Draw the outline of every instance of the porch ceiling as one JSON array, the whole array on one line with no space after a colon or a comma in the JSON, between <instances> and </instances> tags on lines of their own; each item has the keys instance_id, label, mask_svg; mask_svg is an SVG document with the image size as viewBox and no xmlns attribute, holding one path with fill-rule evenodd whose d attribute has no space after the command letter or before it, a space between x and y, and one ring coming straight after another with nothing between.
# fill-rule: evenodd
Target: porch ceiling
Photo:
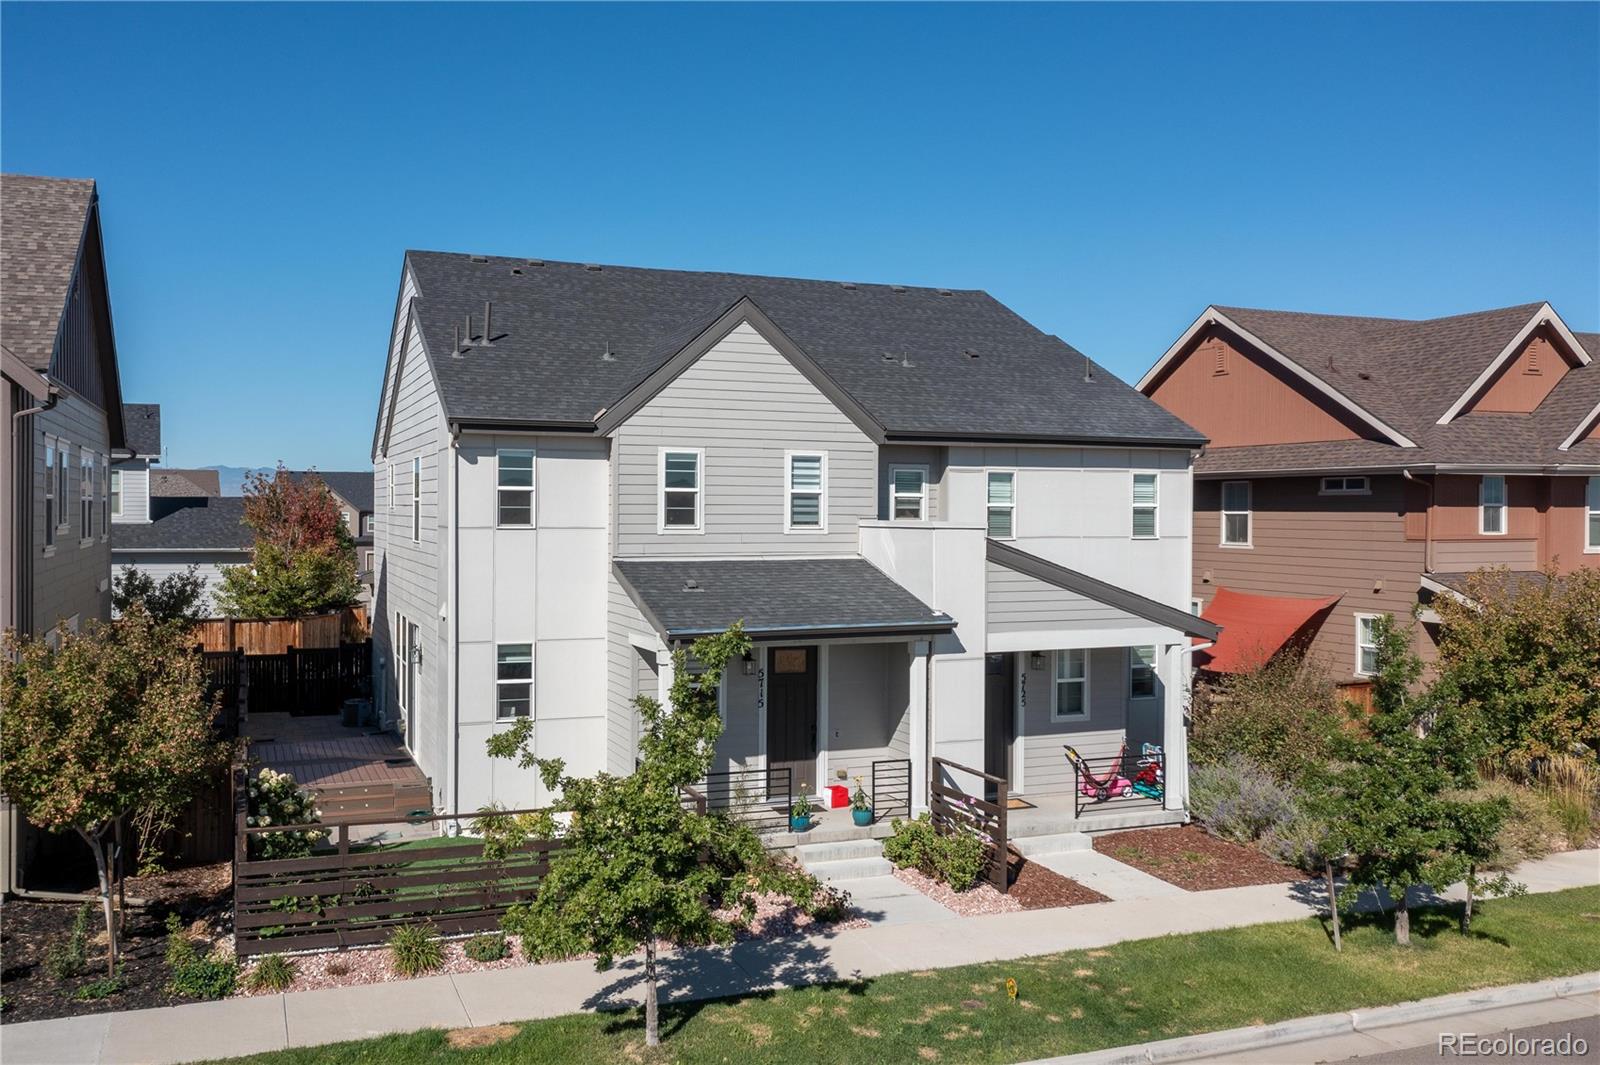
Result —
<instances>
[{"instance_id":1,"label":"porch ceiling","mask_svg":"<svg viewBox=\"0 0 1600 1065\"><path fill-rule=\"evenodd\" d=\"M613 560L613 568L621 584L650 623L668 640L688 639L722 631L739 619L752 638L765 641L943 633L954 629L955 619L933 609L863 558L837 558L773 560L720 559Z\"/></svg>"}]
</instances>

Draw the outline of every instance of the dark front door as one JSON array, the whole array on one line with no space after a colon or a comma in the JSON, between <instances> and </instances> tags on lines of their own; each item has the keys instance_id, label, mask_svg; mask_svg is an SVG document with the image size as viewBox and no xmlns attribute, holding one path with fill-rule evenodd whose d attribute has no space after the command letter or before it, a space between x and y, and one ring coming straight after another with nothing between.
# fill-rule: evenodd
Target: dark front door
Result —
<instances>
[{"instance_id":1,"label":"dark front door","mask_svg":"<svg viewBox=\"0 0 1600 1065\"><path fill-rule=\"evenodd\" d=\"M1015 671L1013 655L1009 654L991 654L986 656L984 752L984 771L1009 781L1010 751L1015 732L1014 694L1013 689ZM985 797L993 800L995 790L991 784Z\"/></svg>"},{"instance_id":2,"label":"dark front door","mask_svg":"<svg viewBox=\"0 0 1600 1065\"><path fill-rule=\"evenodd\" d=\"M814 794L822 783L814 779L816 773L818 707L817 647L770 648L768 658L767 754L769 767L776 771L786 766L790 771L788 783L792 794L797 795L804 789ZM783 775L779 772L772 775L772 788L779 791L783 786Z\"/></svg>"}]
</instances>

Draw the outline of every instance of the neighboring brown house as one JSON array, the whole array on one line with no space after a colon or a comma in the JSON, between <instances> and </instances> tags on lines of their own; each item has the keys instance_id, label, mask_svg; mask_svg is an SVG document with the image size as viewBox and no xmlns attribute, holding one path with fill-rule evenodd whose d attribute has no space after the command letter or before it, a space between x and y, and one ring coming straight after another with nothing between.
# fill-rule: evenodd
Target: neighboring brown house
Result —
<instances>
[{"instance_id":1,"label":"neighboring brown house","mask_svg":"<svg viewBox=\"0 0 1600 1065\"><path fill-rule=\"evenodd\" d=\"M1600 365L1600 334L1573 334L1549 304L1534 304L1417 322L1210 306L1139 382L1139 389L1212 439L1195 465L1194 606L1226 629L1217 646L1196 659L1219 670L1249 668L1291 641L1305 643L1345 682L1357 681L1371 672L1370 619L1388 612L1408 626L1419 616L1414 646L1426 661L1436 654L1431 597L1458 592L1467 573L1488 565L1520 572L1600 566Z\"/></svg>"}]
</instances>

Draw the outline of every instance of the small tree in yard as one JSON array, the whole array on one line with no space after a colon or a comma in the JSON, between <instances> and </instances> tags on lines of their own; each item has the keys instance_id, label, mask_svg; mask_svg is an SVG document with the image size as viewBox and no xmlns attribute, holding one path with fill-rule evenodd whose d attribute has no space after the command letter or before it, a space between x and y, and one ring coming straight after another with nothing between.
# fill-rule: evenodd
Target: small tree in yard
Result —
<instances>
[{"instance_id":1,"label":"small tree in yard","mask_svg":"<svg viewBox=\"0 0 1600 1065\"><path fill-rule=\"evenodd\" d=\"M581 778L565 775L563 761L536 756L529 718L488 740L490 755L517 759L523 767L538 767L546 787L561 794L554 810L570 814L563 848L552 855L548 873L531 902L511 908L504 927L523 936L524 949L535 961L593 951L600 969L610 968L616 959L643 947L646 1044L659 1045L657 954L662 942L727 942L733 927L715 912L731 905L750 906L751 892L795 882L775 866L750 873L749 856L728 853L748 845L748 829L741 833L720 817L702 815L684 806L682 789L702 779L711 766L715 741L721 730L716 696L726 662L741 656L751 644L738 623L726 633L698 640L687 655L682 648L674 649L670 711L645 695L635 700L642 720L640 767L630 776Z\"/></svg>"},{"instance_id":2,"label":"small tree in yard","mask_svg":"<svg viewBox=\"0 0 1600 1065\"><path fill-rule=\"evenodd\" d=\"M228 759L229 747L213 730L214 709L205 698L206 682L183 630L157 623L135 603L127 614L111 624L94 624L81 635L63 634L58 650L8 632L5 638L6 661L0 665L0 701L4 706L5 743L0 748L0 789L37 825L55 831L75 830L88 844L95 859L109 941L108 964L114 975L118 955L117 930L112 907L112 852L117 825L133 811L151 806L174 807L188 800Z\"/></svg>"},{"instance_id":3,"label":"small tree in yard","mask_svg":"<svg viewBox=\"0 0 1600 1065\"><path fill-rule=\"evenodd\" d=\"M157 622L192 622L200 620L206 597L206 580L198 571L198 565L190 565L186 571L172 573L157 581L147 573L132 566L125 566L115 580L112 592L112 602L119 614L127 613L137 603Z\"/></svg>"},{"instance_id":4,"label":"small tree in yard","mask_svg":"<svg viewBox=\"0 0 1600 1065\"><path fill-rule=\"evenodd\" d=\"M342 608L356 602L359 590L354 543L339 506L324 483L314 473L295 478L280 464L273 479L254 474L246 485L244 522L256 535L251 564L224 568L221 585L215 595L219 608L228 616L250 618L298 616Z\"/></svg>"}]
</instances>

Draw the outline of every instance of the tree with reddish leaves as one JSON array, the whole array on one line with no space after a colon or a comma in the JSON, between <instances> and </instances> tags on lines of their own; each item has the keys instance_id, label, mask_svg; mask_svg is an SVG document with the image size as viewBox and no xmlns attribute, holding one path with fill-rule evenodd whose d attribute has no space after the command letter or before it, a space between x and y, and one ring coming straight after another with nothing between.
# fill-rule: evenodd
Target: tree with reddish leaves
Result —
<instances>
[{"instance_id":1,"label":"tree with reddish leaves","mask_svg":"<svg viewBox=\"0 0 1600 1065\"><path fill-rule=\"evenodd\" d=\"M324 482L314 472L294 477L280 464L272 478L254 474L245 485L244 523L256 533L251 564L225 568L215 599L225 615L244 618L291 617L337 610L355 603L359 590L354 543L339 506Z\"/></svg>"}]
</instances>

